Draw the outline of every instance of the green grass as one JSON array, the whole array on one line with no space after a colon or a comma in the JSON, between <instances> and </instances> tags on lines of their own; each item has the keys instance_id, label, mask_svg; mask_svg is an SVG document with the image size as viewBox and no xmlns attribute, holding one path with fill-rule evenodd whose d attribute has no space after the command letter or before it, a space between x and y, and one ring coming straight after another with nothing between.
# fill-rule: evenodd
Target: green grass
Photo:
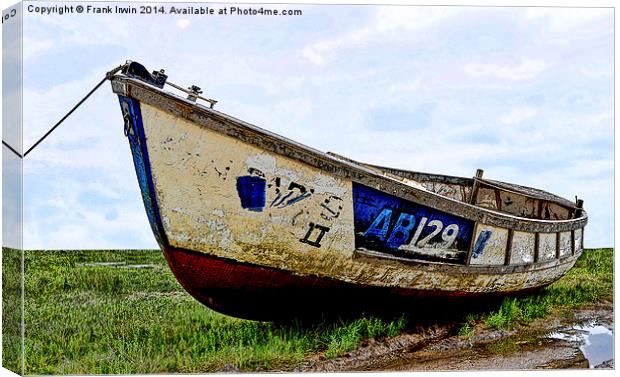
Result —
<instances>
[{"instance_id":1,"label":"green grass","mask_svg":"<svg viewBox=\"0 0 620 377\"><path fill-rule=\"evenodd\" d=\"M2 257L2 336L2 366L16 373L21 373L22 366L21 353L21 280L22 251L17 249L3 248Z\"/></svg>"},{"instance_id":2,"label":"green grass","mask_svg":"<svg viewBox=\"0 0 620 377\"><path fill-rule=\"evenodd\" d=\"M406 317L384 319L365 316L348 320L336 320L310 325L300 323L280 324L241 320L213 312L189 296L172 275L161 253L157 251L27 251L25 257L25 374L76 374L206 372L215 371L231 365L244 371L290 370L307 357L321 353L330 358L342 355L356 349L364 339L392 337L402 332L407 326ZM492 312L468 314L458 332L464 336L472 336L477 325L483 324L492 328L507 328L532 321L560 308L573 308L612 298L613 286L613 249L586 250L574 268L558 281L535 295L506 299ZM8 279L20 271L14 255L3 252L5 262L3 285L7 292L3 317L5 327L4 362L17 367L19 363L19 330L13 308L19 293L18 279ZM96 262L121 262L152 265L150 269L128 268L92 265Z\"/></svg>"},{"instance_id":3,"label":"green grass","mask_svg":"<svg viewBox=\"0 0 620 377\"><path fill-rule=\"evenodd\" d=\"M577 308L604 300L613 300L613 249L592 249L585 250L572 269L558 281L545 288L536 294L517 298L505 298L499 308L495 311L485 314L477 313L481 321L489 328L508 329L520 324L526 324L537 318L542 318L555 310ZM470 336L477 321L466 320L459 330L459 334Z\"/></svg>"},{"instance_id":4,"label":"green grass","mask_svg":"<svg viewBox=\"0 0 620 377\"><path fill-rule=\"evenodd\" d=\"M340 356L357 348L361 340L370 338L393 337L399 334L406 327L406 316L402 316L394 321L387 322L378 318L361 318L348 323L342 321L334 326L328 335L329 341L325 355L328 357L335 357Z\"/></svg>"},{"instance_id":5,"label":"green grass","mask_svg":"<svg viewBox=\"0 0 620 377\"><path fill-rule=\"evenodd\" d=\"M465 321L461 327L459 329L458 334L465 337L471 337L474 333L474 329L476 322L477 317L475 314L471 313L466 316Z\"/></svg>"},{"instance_id":6,"label":"green grass","mask_svg":"<svg viewBox=\"0 0 620 377\"><path fill-rule=\"evenodd\" d=\"M172 275L161 253L157 251L27 251L25 265L25 374L76 374L202 372L216 371L230 365L243 370L254 371L292 368L309 355L324 352L327 357L336 357L357 348L363 339L396 336L407 325L404 317L391 320L369 317L328 322L312 325L267 323L237 319L213 312L189 296ZM110 262L121 261L131 264L150 264L154 268L144 269L87 265L96 262Z\"/></svg>"}]
</instances>

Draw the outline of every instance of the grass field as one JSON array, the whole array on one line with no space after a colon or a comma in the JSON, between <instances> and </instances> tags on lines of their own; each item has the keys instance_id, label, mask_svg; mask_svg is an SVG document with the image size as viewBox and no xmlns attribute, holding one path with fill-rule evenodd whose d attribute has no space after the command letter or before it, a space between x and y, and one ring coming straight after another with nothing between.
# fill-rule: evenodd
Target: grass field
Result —
<instances>
[{"instance_id":1,"label":"grass field","mask_svg":"<svg viewBox=\"0 0 620 377\"><path fill-rule=\"evenodd\" d=\"M310 325L298 323L276 324L235 319L211 311L190 297L174 279L160 251L27 251L25 263L25 374L72 374L206 372L233 366L245 371L289 370L306 357L323 351L327 357L336 357L356 348L363 339L394 336L407 329L407 317L384 319L369 317L333 321ZM613 286L613 249L586 250L577 264L566 276L537 295L516 299L506 299L497 310L485 313L471 313L465 318L454 318L463 335L470 334L475 323L485 323L490 327L507 327L545 315L555 308L563 306L574 307L604 299L611 299ZM10 365L12 353L5 354L3 361Z\"/></svg>"}]
</instances>

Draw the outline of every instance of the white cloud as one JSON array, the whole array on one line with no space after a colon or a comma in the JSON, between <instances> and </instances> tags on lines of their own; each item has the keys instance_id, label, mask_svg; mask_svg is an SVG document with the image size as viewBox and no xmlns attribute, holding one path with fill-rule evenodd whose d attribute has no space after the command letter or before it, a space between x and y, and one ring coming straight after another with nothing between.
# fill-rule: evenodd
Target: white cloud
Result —
<instances>
[{"instance_id":1,"label":"white cloud","mask_svg":"<svg viewBox=\"0 0 620 377\"><path fill-rule=\"evenodd\" d=\"M400 32L409 32L427 28L443 20L456 14L459 10L454 7L415 7L381 7L373 21L368 25L340 36L317 42L303 48L302 55L316 65L322 66L326 64L338 50L366 44L373 38L383 38L384 43L386 37L393 38Z\"/></svg>"},{"instance_id":2,"label":"white cloud","mask_svg":"<svg viewBox=\"0 0 620 377\"><path fill-rule=\"evenodd\" d=\"M331 56L338 50L352 45L359 44L372 35L379 31L376 27L368 27L366 28L360 29L340 37L319 42L304 48L302 51L303 56L315 64L320 66L325 65Z\"/></svg>"},{"instance_id":3,"label":"white cloud","mask_svg":"<svg viewBox=\"0 0 620 377\"><path fill-rule=\"evenodd\" d=\"M611 19L614 11L609 8L587 8L583 7L577 8L563 8L541 7L526 8L525 17L526 21L537 21L542 19L547 27L554 32L564 32L582 27L586 24L607 17Z\"/></svg>"},{"instance_id":4,"label":"white cloud","mask_svg":"<svg viewBox=\"0 0 620 377\"><path fill-rule=\"evenodd\" d=\"M106 212L98 211L79 204L78 207L64 206L47 219L39 221L29 218L25 218L24 236L24 249L60 249L64 248L81 249L121 249L131 247L153 248L157 247L145 216L143 208L134 207L130 209L124 208L113 221L106 218Z\"/></svg>"},{"instance_id":5,"label":"white cloud","mask_svg":"<svg viewBox=\"0 0 620 377\"><path fill-rule=\"evenodd\" d=\"M191 21L187 19L179 19L176 24L179 28L184 29L188 27L191 23Z\"/></svg>"},{"instance_id":6,"label":"white cloud","mask_svg":"<svg viewBox=\"0 0 620 377\"><path fill-rule=\"evenodd\" d=\"M514 108L509 112L500 118L500 121L505 124L511 125L520 123L536 115L536 111L530 107L524 106L520 107Z\"/></svg>"},{"instance_id":7,"label":"white cloud","mask_svg":"<svg viewBox=\"0 0 620 377\"><path fill-rule=\"evenodd\" d=\"M24 47L23 52L23 57L24 61L28 60L48 52L54 48L55 44L53 40L47 39L43 39L27 37L23 37L23 44Z\"/></svg>"},{"instance_id":8,"label":"white cloud","mask_svg":"<svg viewBox=\"0 0 620 377\"><path fill-rule=\"evenodd\" d=\"M586 124L598 124L604 122L604 124L607 124L613 126L613 115L614 117L613 111L604 111L590 115L585 116Z\"/></svg>"},{"instance_id":9,"label":"white cloud","mask_svg":"<svg viewBox=\"0 0 620 377\"><path fill-rule=\"evenodd\" d=\"M469 75L476 78L485 78L487 77L512 81L529 80L541 74L546 69L546 64L544 60L538 59L522 59L518 65L503 65L483 63L469 63L463 67L464 71Z\"/></svg>"},{"instance_id":10,"label":"white cloud","mask_svg":"<svg viewBox=\"0 0 620 377\"><path fill-rule=\"evenodd\" d=\"M580 71L584 76L590 79L593 79L608 78L613 81L613 72L606 66L595 69L592 69L587 67L583 67Z\"/></svg>"},{"instance_id":11,"label":"white cloud","mask_svg":"<svg viewBox=\"0 0 620 377\"><path fill-rule=\"evenodd\" d=\"M392 84L389 88L390 92L415 92L423 88L421 81L421 79L415 79L415 80L407 82L399 83Z\"/></svg>"},{"instance_id":12,"label":"white cloud","mask_svg":"<svg viewBox=\"0 0 620 377\"><path fill-rule=\"evenodd\" d=\"M396 32L402 30L419 30L430 26L438 22L454 15L460 11L455 7L383 7L379 12L374 29L378 32L384 33L389 32Z\"/></svg>"}]
</instances>

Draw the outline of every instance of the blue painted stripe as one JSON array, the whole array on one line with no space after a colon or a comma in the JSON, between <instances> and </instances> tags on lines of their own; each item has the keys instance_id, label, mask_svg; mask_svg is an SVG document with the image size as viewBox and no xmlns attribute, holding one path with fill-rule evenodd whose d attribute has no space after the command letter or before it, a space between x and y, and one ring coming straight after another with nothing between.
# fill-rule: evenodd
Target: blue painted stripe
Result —
<instances>
[{"instance_id":1,"label":"blue painted stripe","mask_svg":"<svg viewBox=\"0 0 620 377\"><path fill-rule=\"evenodd\" d=\"M121 111L123 111L123 104L128 107L130 118L131 131L128 135L129 144L131 149L137 178L141 191L142 198L152 231L159 245L163 247L168 245L168 241L163 226L155 192L145 135L140 106L139 102L131 98L119 95L119 100L121 107Z\"/></svg>"}]
</instances>

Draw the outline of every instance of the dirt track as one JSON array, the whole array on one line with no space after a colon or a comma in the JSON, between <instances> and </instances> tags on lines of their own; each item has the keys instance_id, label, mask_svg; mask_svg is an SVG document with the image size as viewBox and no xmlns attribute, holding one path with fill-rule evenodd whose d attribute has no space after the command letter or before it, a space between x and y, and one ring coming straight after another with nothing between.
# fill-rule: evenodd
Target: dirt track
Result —
<instances>
[{"instance_id":1,"label":"dirt track","mask_svg":"<svg viewBox=\"0 0 620 377\"><path fill-rule=\"evenodd\" d=\"M593 357L593 350L587 352L595 365L591 365L582 350L585 344L586 331L576 325L586 325L613 332L613 304L604 302L596 307L568 312L558 313L542 320L538 320L526 326L519 326L511 330L490 330L480 326L475 329L474 335L467 337L455 335L456 329L454 325L437 325L432 327L420 328L387 340L366 342L361 348L341 357L329 360L322 356L317 356L303 363L295 370L312 372L329 371L376 371L385 370L400 371L481 370L523 370L557 368L614 368L613 355L607 356L611 352L607 345Z\"/></svg>"}]
</instances>

